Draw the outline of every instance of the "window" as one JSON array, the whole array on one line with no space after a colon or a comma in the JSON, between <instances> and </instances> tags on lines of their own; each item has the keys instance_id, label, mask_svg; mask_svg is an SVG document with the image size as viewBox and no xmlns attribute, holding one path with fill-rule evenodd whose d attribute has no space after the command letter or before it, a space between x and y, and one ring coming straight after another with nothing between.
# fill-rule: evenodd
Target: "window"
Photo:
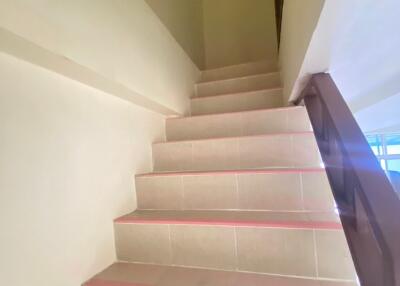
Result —
<instances>
[{"instance_id":1,"label":"window","mask_svg":"<svg viewBox=\"0 0 400 286\"><path fill-rule=\"evenodd\" d=\"M398 134L376 134L366 135L367 140L372 150L379 160L381 165L384 170L395 171L400 172L400 133Z\"/></svg>"}]
</instances>

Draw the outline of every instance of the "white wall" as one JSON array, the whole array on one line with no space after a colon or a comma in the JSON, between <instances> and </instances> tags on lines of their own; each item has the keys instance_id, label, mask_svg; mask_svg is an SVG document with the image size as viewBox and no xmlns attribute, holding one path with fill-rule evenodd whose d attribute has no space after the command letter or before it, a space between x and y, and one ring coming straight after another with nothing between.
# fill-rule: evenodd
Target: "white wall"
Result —
<instances>
[{"instance_id":1,"label":"white wall","mask_svg":"<svg viewBox=\"0 0 400 286\"><path fill-rule=\"evenodd\" d=\"M268 60L276 60L277 54L277 42L275 16L274 0L203 0L204 6L203 14L204 20L204 31L206 62L207 69L255 61Z\"/></svg>"},{"instance_id":2,"label":"white wall","mask_svg":"<svg viewBox=\"0 0 400 286\"><path fill-rule=\"evenodd\" d=\"M361 127L365 131L377 131L381 129L395 131L400 131L400 117L393 112L393 104L398 101L398 97L400 93L400 39L399 35L400 19L399 15L400 7L400 2L396 0L384 0L380 1L370 0L326 0L318 22L315 28L299 73L296 84L301 86L310 74L328 71L332 76ZM294 88L291 94L292 99L296 97L300 88Z\"/></svg>"},{"instance_id":3,"label":"white wall","mask_svg":"<svg viewBox=\"0 0 400 286\"><path fill-rule=\"evenodd\" d=\"M115 260L113 219L135 209L134 174L151 170L151 142L164 139L164 117L40 68L0 53L0 223L2 228L0 238L0 285L27 286L77 286Z\"/></svg>"},{"instance_id":4,"label":"white wall","mask_svg":"<svg viewBox=\"0 0 400 286\"><path fill-rule=\"evenodd\" d=\"M193 61L200 69L204 69L205 65L204 39L203 26L203 0L145 0L153 10Z\"/></svg>"},{"instance_id":5,"label":"white wall","mask_svg":"<svg viewBox=\"0 0 400 286\"><path fill-rule=\"evenodd\" d=\"M74 0L65 1L29 0L0 0L0 26L38 45L94 71L101 75L118 83L179 113L186 113L189 107L188 98L193 91L193 84L199 76L199 70L168 31L144 0L117 0L113 1L103 0L88 0L84 1Z\"/></svg>"},{"instance_id":6,"label":"white wall","mask_svg":"<svg viewBox=\"0 0 400 286\"><path fill-rule=\"evenodd\" d=\"M285 0L283 10L280 47L279 52L279 60L280 64L283 87L284 102L288 103L289 99L293 98L293 94L297 94L297 90L302 88L297 86L299 78L304 77L301 73L301 69L309 47L310 42L319 19L325 0L309 0L305 1L301 0Z\"/></svg>"},{"instance_id":7,"label":"white wall","mask_svg":"<svg viewBox=\"0 0 400 286\"><path fill-rule=\"evenodd\" d=\"M135 209L134 174L151 171L151 142L164 140L165 110L180 113L187 113L189 98L200 72L144 0L90 0L86 1L0 0L0 223L2 227L0 238L0 285L27 286L77 286L115 261L113 219ZM82 84L80 72L101 86L114 87L116 91L130 91L143 99L136 98L136 105L94 88L96 84ZM157 104L166 106L158 109Z\"/></svg>"}]
</instances>

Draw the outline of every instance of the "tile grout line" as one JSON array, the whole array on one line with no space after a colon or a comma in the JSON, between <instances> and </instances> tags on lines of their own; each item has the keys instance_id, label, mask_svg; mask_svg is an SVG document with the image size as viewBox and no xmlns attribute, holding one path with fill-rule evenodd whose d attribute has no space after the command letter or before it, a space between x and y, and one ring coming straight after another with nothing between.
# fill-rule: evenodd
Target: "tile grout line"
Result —
<instances>
[{"instance_id":1,"label":"tile grout line","mask_svg":"<svg viewBox=\"0 0 400 286\"><path fill-rule=\"evenodd\" d=\"M171 230L171 226L172 225L168 224L169 243L169 247L171 258L170 256L171 262L170 260L171 265L174 265L174 256L172 246Z\"/></svg>"},{"instance_id":2,"label":"tile grout line","mask_svg":"<svg viewBox=\"0 0 400 286\"><path fill-rule=\"evenodd\" d=\"M306 211L305 207L304 194L303 178L303 174L299 173L300 183L301 200L302 207L302 211Z\"/></svg>"},{"instance_id":3,"label":"tile grout line","mask_svg":"<svg viewBox=\"0 0 400 286\"><path fill-rule=\"evenodd\" d=\"M239 192L239 181L238 174L235 174L235 178L236 190L236 206L239 210L240 209L239 206L240 206L239 197L240 199Z\"/></svg>"},{"instance_id":4,"label":"tile grout line","mask_svg":"<svg viewBox=\"0 0 400 286\"><path fill-rule=\"evenodd\" d=\"M194 167L193 152L193 148L194 142L192 142L190 143L191 147L191 153L190 164L190 168L193 169L195 169L192 167Z\"/></svg>"},{"instance_id":5,"label":"tile grout line","mask_svg":"<svg viewBox=\"0 0 400 286\"><path fill-rule=\"evenodd\" d=\"M296 156L295 151L294 144L295 146L294 137L295 136L290 136L290 140L292 157L293 158L291 162L291 166L292 168L296 168L296 165L294 160L293 160L295 157Z\"/></svg>"},{"instance_id":6,"label":"tile grout line","mask_svg":"<svg viewBox=\"0 0 400 286\"><path fill-rule=\"evenodd\" d=\"M239 269L239 262L238 251L237 234L237 227L232 228L234 229L234 236L235 252L235 270L238 271Z\"/></svg>"},{"instance_id":7,"label":"tile grout line","mask_svg":"<svg viewBox=\"0 0 400 286\"><path fill-rule=\"evenodd\" d=\"M290 130L289 129L289 114L288 110L285 110L285 114L286 114L285 118L286 124L286 131Z\"/></svg>"},{"instance_id":8,"label":"tile grout line","mask_svg":"<svg viewBox=\"0 0 400 286\"><path fill-rule=\"evenodd\" d=\"M317 230L313 229L313 236L314 252L314 257L315 265L316 277L319 278L319 274L318 259L317 249L316 238L316 231Z\"/></svg>"},{"instance_id":9,"label":"tile grout line","mask_svg":"<svg viewBox=\"0 0 400 286\"><path fill-rule=\"evenodd\" d=\"M185 193L184 180L183 176L180 176L181 186L181 193L182 197L181 208L183 210L185 210L186 205L185 202Z\"/></svg>"}]
</instances>

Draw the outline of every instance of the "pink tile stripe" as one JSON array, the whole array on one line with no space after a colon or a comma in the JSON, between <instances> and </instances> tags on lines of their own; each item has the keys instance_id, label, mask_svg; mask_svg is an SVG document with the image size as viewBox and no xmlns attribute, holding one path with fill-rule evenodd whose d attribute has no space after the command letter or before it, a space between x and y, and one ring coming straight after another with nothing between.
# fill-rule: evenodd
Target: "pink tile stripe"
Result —
<instances>
[{"instance_id":1,"label":"pink tile stripe","mask_svg":"<svg viewBox=\"0 0 400 286\"><path fill-rule=\"evenodd\" d=\"M205 141L227 140L249 139L254 138L272 137L275 136L294 136L307 135L311 136L314 135L313 131L299 131L295 132L290 132L270 133L266 134L250 135L237 136L227 137L218 137L208 138L192 139L176 140L172 141L154 142L153 145L162 144L169 144L190 142Z\"/></svg>"},{"instance_id":2,"label":"pink tile stripe","mask_svg":"<svg viewBox=\"0 0 400 286\"><path fill-rule=\"evenodd\" d=\"M308 173L325 172L325 168L282 168L278 169L257 169L235 170L208 171L196 171L174 172L167 172L151 173L139 174L135 177L145 177L166 176L208 176L213 175L242 174L278 174L283 173L281 174L290 173Z\"/></svg>"},{"instance_id":3,"label":"pink tile stripe","mask_svg":"<svg viewBox=\"0 0 400 286\"><path fill-rule=\"evenodd\" d=\"M342 229L342 225L338 222L327 222L297 221L246 221L224 220L220 220L184 219L180 220L166 219L144 219L124 216L119 218L115 220L116 223L123 224L163 224L186 225L201 225L224 226L251 227L259 227L282 228L309 229L328 229L337 230Z\"/></svg>"},{"instance_id":4,"label":"pink tile stripe","mask_svg":"<svg viewBox=\"0 0 400 286\"><path fill-rule=\"evenodd\" d=\"M93 279L82 285L85 286L151 286L149 285L141 284L124 282L112 281L100 279Z\"/></svg>"},{"instance_id":5,"label":"pink tile stripe","mask_svg":"<svg viewBox=\"0 0 400 286\"><path fill-rule=\"evenodd\" d=\"M284 106L286 107L269 108L263 109L249 110L241 111L227 112L211 114L204 114L188 116L180 116L168 117L167 120L183 120L197 117L214 116L234 115L234 114L258 112L271 112L289 110L300 109L305 107L293 106Z\"/></svg>"}]
</instances>

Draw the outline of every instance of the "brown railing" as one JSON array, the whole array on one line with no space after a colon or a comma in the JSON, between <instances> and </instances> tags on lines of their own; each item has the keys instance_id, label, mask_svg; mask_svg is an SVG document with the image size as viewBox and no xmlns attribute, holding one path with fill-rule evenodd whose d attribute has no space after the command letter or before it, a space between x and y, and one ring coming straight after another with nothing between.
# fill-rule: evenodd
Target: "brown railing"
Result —
<instances>
[{"instance_id":1,"label":"brown railing","mask_svg":"<svg viewBox=\"0 0 400 286\"><path fill-rule=\"evenodd\" d=\"M335 84L329 74L317 74L312 76L307 86L295 104L304 103L307 109L332 190L337 204L343 226L360 282L362 286L400 286L400 200L369 146L363 134Z\"/></svg>"}]
</instances>

